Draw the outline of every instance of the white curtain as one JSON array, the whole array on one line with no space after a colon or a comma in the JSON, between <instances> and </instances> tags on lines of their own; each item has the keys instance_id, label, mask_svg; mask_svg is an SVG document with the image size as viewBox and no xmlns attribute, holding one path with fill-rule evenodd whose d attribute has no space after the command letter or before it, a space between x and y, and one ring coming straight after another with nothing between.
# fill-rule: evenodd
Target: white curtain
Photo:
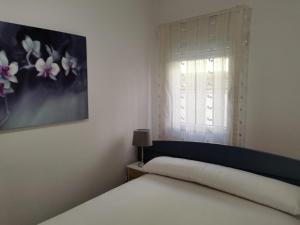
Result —
<instances>
[{"instance_id":1,"label":"white curtain","mask_svg":"<svg viewBox=\"0 0 300 225\"><path fill-rule=\"evenodd\" d=\"M166 140L179 140L198 141L242 146L244 143L245 121L246 80L247 72L249 27L251 10L246 7L239 6L231 9L211 14L163 25L160 26L160 61L159 116L159 138Z\"/></svg>"}]
</instances>

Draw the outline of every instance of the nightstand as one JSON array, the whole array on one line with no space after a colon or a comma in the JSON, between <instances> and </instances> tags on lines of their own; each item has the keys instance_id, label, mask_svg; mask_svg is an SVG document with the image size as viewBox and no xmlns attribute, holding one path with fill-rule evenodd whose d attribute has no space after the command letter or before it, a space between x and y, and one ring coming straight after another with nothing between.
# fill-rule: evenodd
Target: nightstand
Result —
<instances>
[{"instance_id":1,"label":"nightstand","mask_svg":"<svg viewBox=\"0 0 300 225\"><path fill-rule=\"evenodd\" d=\"M143 170L143 167L139 167L138 164L140 162L136 162L126 166L127 172L127 181L129 181L139 177L147 173Z\"/></svg>"}]
</instances>

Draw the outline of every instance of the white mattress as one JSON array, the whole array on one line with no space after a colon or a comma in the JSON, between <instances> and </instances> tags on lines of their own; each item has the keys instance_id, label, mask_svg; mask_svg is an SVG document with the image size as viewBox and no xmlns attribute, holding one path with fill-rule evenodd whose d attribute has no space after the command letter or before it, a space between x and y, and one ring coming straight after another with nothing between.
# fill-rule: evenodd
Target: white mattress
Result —
<instances>
[{"instance_id":1,"label":"white mattress","mask_svg":"<svg viewBox=\"0 0 300 225\"><path fill-rule=\"evenodd\" d=\"M196 184L156 175L147 174L110 191L79 206L40 224L43 225L128 225L218 225L216 224L227 225L300 225L300 221L290 215L256 203Z\"/></svg>"}]
</instances>

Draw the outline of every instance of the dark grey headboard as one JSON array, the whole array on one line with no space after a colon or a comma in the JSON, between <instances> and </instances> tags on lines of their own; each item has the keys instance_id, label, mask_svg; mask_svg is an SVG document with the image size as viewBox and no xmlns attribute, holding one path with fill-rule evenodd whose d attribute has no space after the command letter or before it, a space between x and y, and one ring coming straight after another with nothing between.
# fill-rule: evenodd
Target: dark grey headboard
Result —
<instances>
[{"instance_id":1,"label":"dark grey headboard","mask_svg":"<svg viewBox=\"0 0 300 225\"><path fill-rule=\"evenodd\" d=\"M300 161L298 160L248 149L237 147L213 144L193 142L162 141L161 141L154 141L153 146L144 148L144 155L145 163L152 159L159 156L166 156L182 158L200 161L217 164L242 170L277 179L282 181L300 186Z\"/></svg>"}]
</instances>

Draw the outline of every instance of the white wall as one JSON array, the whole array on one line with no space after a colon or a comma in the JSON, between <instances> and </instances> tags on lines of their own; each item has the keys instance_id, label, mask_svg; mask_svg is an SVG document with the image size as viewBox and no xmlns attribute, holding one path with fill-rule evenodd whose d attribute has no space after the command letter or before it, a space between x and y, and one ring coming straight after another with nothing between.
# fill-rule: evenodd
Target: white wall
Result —
<instances>
[{"instance_id":1,"label":"white wall","mask_svg":"<svg viewBox=\"0 0 300 225\"><path fill-rule=\"evenodd\" d=\"M253 13L250 56L249 67L248 89L247 146L280 154L300 159L300 149L299 145L300 129L300 87L300 75L299 68L300 62L299 49L300 31L299 27L300 15L300 0L275 0L262 1L256 0L251 2L253 9Z\"/></svg>"},{"instance_id":2,"label":"white wall","mask_svg":"<svg viewBox=\"0 0 300 225\"><path fill-rule=\"evenodd\" d=\"M86 121L9 132L0 134L0 225L30 225L42 221L93 197L122 183L125 178L125 165L130 161L134 160L134 153L131 143L133 129L149 126L149 72L153 37L153 33L152 2L145 0L128 0L124 1L114 0L53 0L49 1L31 0L0 0L0 20L68 32L87 36L89 102L90 118Z\"/></svg>"},{"instance_id":3,"label":"white wall","mask_svg":"<svg viewBox=\"0 0 300 225\"><path fill-rule=\"evenodd\" d=\"M239 4L249 4L253 9L252 22L251 27L250 50L248 85L247 128L246 137L246 146L250 148L257 149L300 159L299 137L300 135L300 94L299 49L300 31L299 27L300 15L300 0L294 0L212 0L159 0L159 23L163 23L216 11L232 7ZM154 131L157 129L157 121L154 119L153 127ZM153 118L155 118L156 109L154 107L154 113ZM155 99L153 99L153 104L155 107Z\"/></svg>"}]
</instances>

